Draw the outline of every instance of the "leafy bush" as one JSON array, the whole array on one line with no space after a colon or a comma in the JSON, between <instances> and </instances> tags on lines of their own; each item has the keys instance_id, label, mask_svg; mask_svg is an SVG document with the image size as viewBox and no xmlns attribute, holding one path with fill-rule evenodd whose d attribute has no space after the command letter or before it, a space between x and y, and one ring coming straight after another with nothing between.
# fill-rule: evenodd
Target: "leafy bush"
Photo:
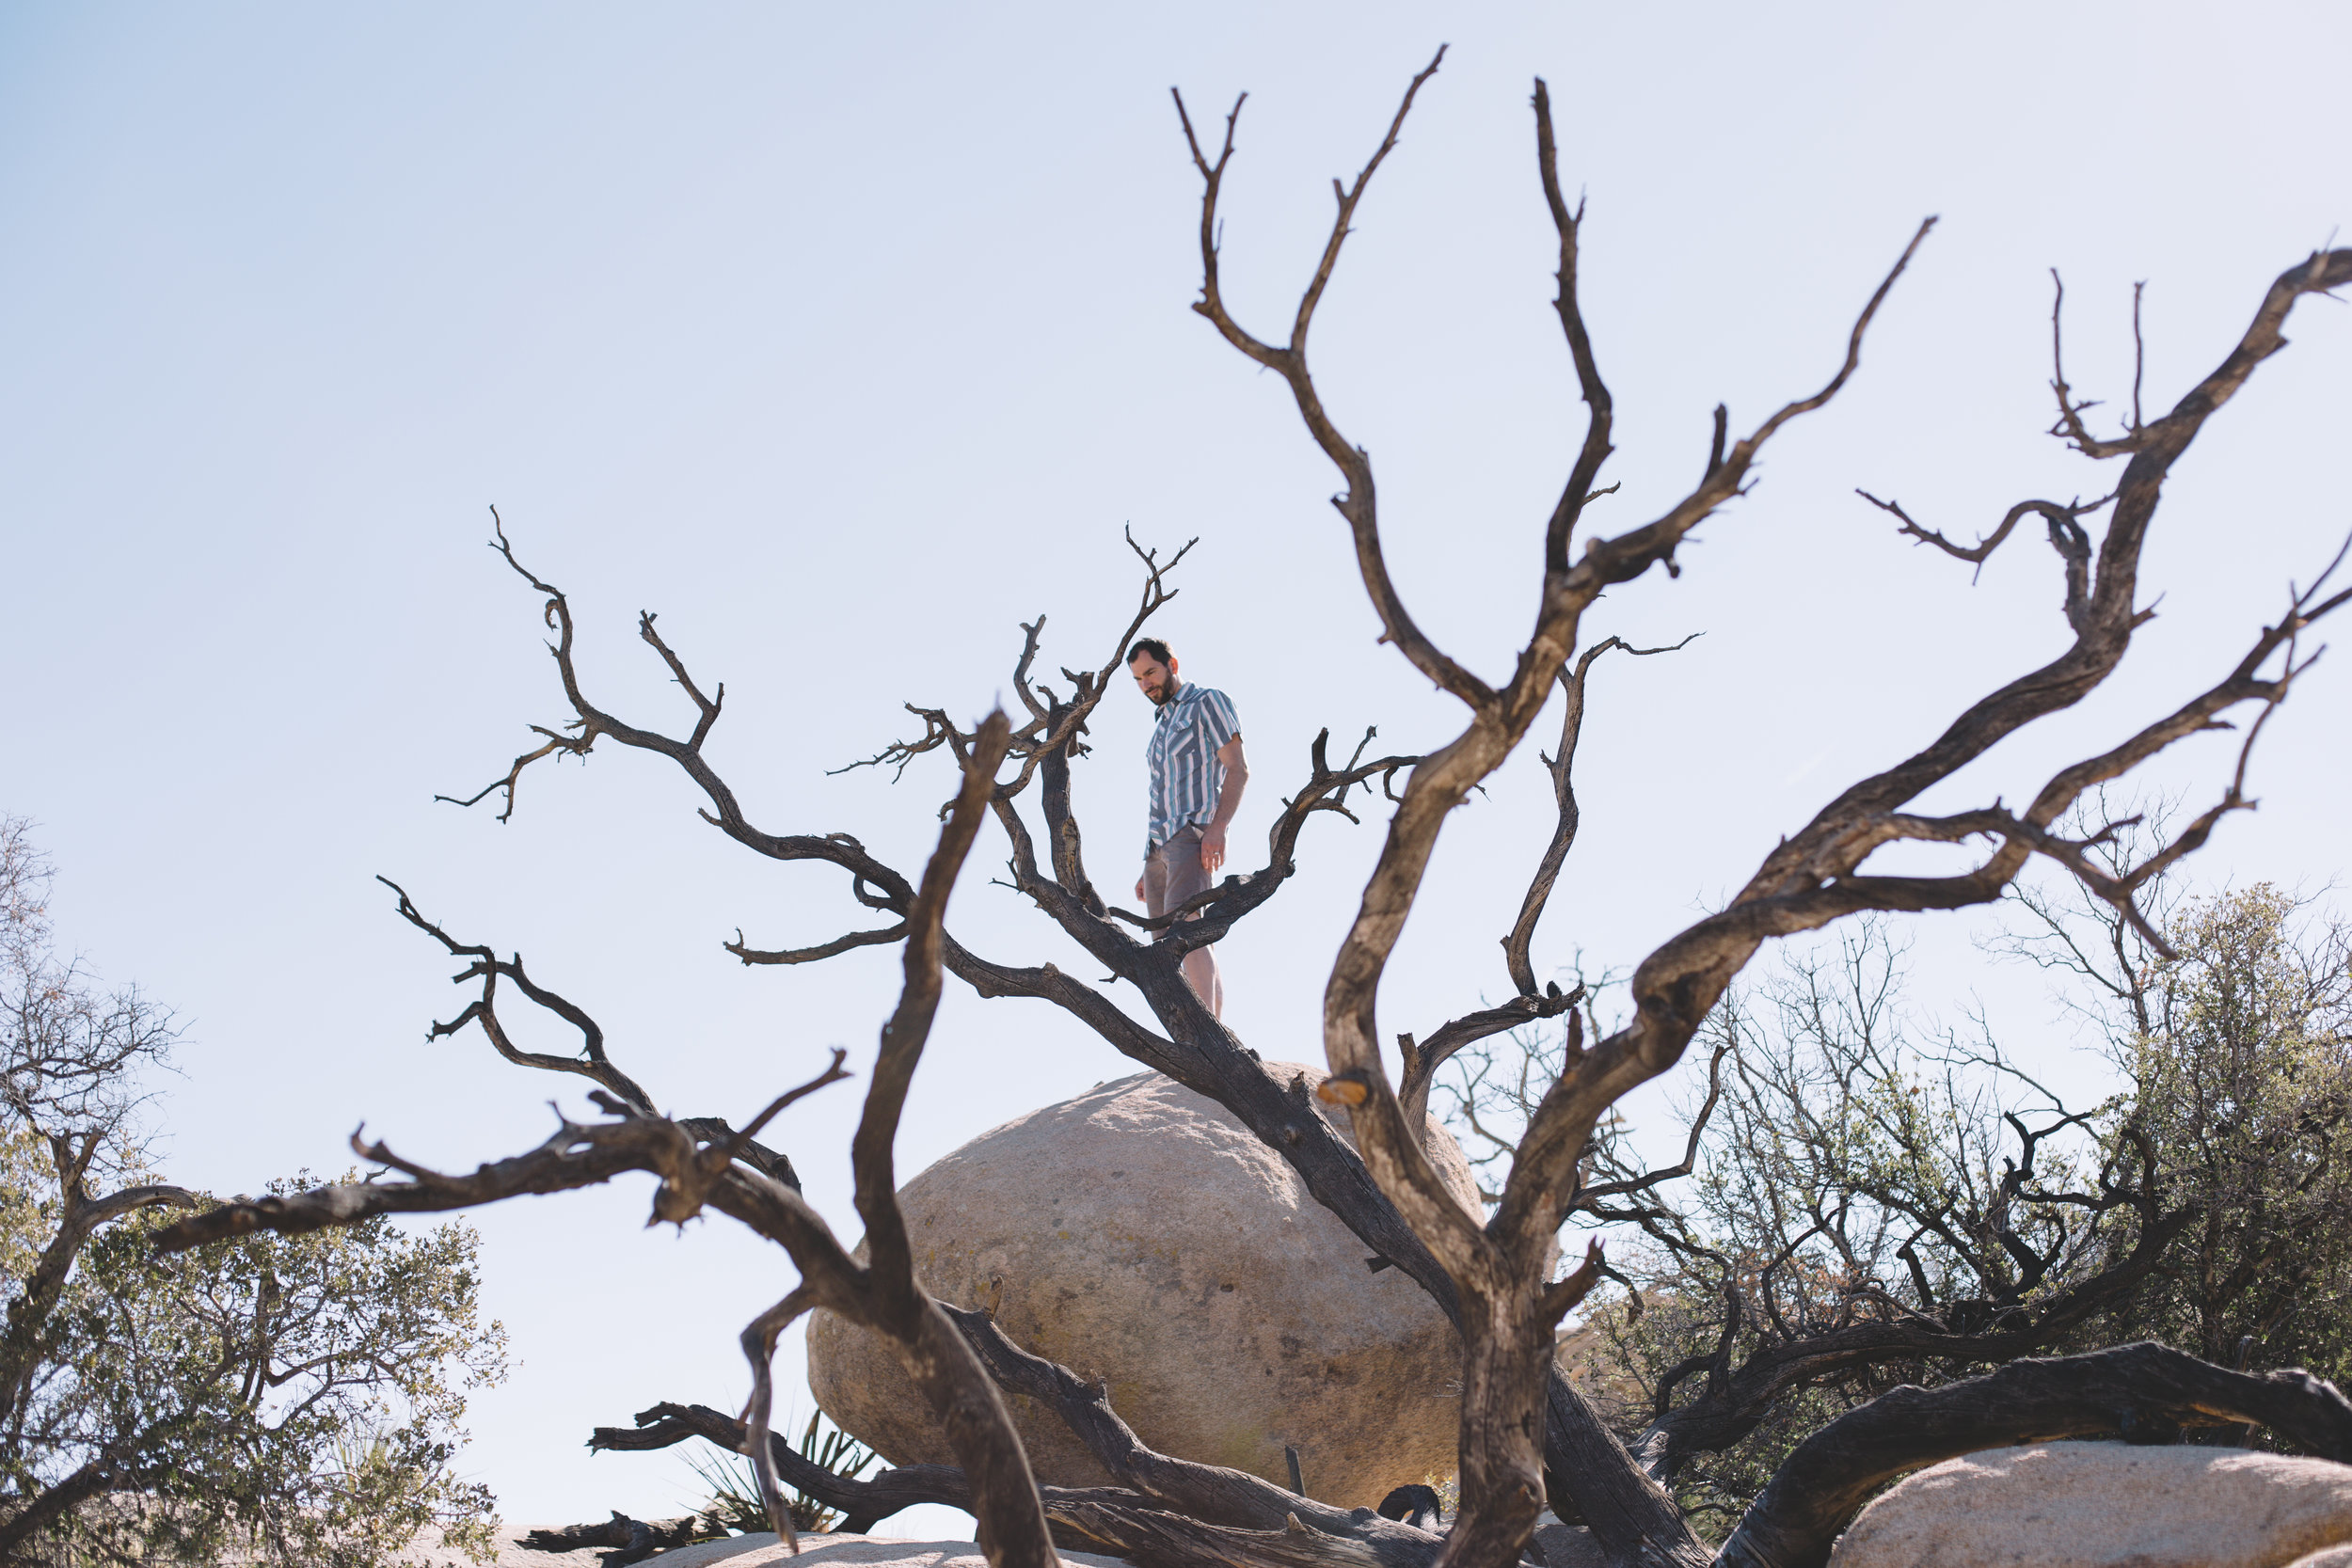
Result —
<instances>
[{"instance_id":1,"label":"leafy bush","mask_svg":"<svg viewBox=\"0 0 2352 1568\"><path fill-rule=\"evenodd\" d=\"M158 1182L141 1134L142 1071L163 1062L177 1035L169 1015L132 989L102 993L79 963L54 955L43 908L49 873L17 820L0 818L0 1283L8 1322L0 1339L0 1560L217 1562L230 1552L304 1568L367 1568L390 1560L426 1523L486 1559L494 1522L489 1492L453 1474L466 1392L502 1375L504 1330L480 1320L476 1235L460 1223L408 1236L381 1219L294 1237L258 1233L164 1259L148 1245L166 1211L210 1207L210 1196ZM272 1190L295 1191L314 1184L305 1174Z\"/></svg>"}]
</instances>

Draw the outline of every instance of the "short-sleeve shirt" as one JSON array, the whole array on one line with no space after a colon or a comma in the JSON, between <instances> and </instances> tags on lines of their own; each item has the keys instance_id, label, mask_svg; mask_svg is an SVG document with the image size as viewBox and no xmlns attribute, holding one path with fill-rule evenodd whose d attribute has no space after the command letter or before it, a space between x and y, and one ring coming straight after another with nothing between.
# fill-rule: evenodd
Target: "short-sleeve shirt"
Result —
<instances>
[{"instance_id":1,"label":"short-sleeve shirt","mask_svg":"<svg viewBox=\"0 0 2352 1568\"><path fill-rule=\"evenodd\" d=\"M1187 825L1207 825L1214 816L1227 769L1216 759L1217 751L1239 734L1238 719L1232 702L1222 691L1186 683L1158 711L1147 752L1150 785L1149 843L1155 848Z\"/></svg>"}]
</instances>

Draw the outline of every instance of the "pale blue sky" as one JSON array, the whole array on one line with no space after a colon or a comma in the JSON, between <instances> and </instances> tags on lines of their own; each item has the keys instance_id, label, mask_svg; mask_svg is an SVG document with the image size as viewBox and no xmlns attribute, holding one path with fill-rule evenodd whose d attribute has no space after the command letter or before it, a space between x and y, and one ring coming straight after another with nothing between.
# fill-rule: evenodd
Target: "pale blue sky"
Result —
<instances>
[{"instance_id":1,"label":"pale blue sky","mask_svg":"<svg viewBox=\"0 0 2352 1568\"><path fill-rule=\"evenodd\" d=\"M233 1192L303 1166L340 1171L358 1120L414 1157L462 1164L534 1143L557 1085L421 1031L463 1005L443 958L393 918L376 872L596 1012L620 1060L677 1109L742 1115L841 1043L866 1057L894 986L886 950L796 971L744 971L717 943L818 941L855 917L837 874L755 862L697 823L682 779L639 756L537 770L511 826L430 801L485 783L559 707L528 592L482 547L495 501L532 566L574 593L589 679L624 716L679 725L682 703L632 632L641 607L729 702L711 751L766 827L850 832L912 867L943 782L824 773L900 732L907 697L976 715L1002 690L1020 620L1047 612L1050 660L1100 662L1135 591L1120 527L1164 545L1202 535L1160 629L1240 706L1256 772L1235 858L1247 864L1319 725L1414 750L1450 735L1454 714L1374 638L1316 456L1285 397L1191 312L1197 192L1166 91L1178 83L1203 119L1250 89L1226 213L1228 284L1245 316L1273 333L1321 243L1331 175L1355 169L1438 41L1454 47L1363 210L1315 341L1326 398L1378 466L1391 555L1425 627L1492 676L1527 626L1537 541L1581 421L1549 300L1551 244L1533 169L1528 79L1551 80L1567 180L1590 192L1586 308L1621 416L1602 527L1645 516L1697 477L1716 400L1743 426L1827 374L1852 312L1923 214L1943 215L1840 402L1780 437L1756 493L1703 531L1678 582L1654 576L1612 595L1593 629L1650 641L1707 632L1686 654L1601 671L1581 774L1586 826L1537 956L1629 961L1731 885L1839 785L1931 736L1959 705L2060 645L2054 561L2022 536L1982 576L1912 547L1851 494L1861 484L1966 534L2024 496L2098 494L2113 477L2046 438L2048 266L2066 272L2079 388L2126 394L2130 284L2148 279L2149 399L2161 407L2228 349L2268 282L2352 214L2336 119L2352 22L2341 6L893 8L10 5L0 18L0 552L8 606L0 809L32 816L61 867L59 927L103 969L181 1006L191 1036L162 1111L177 1178ZM675 1456L585 1456L585 1433L662 1398L730 1403L743 1386L734 1333L789 1281L782 1258L717 1224L655 1235L635 1185L483 1214L489 1288L522 1365L476 1406L469 1460L519 1524L684 1507L690 1480ZM1936 799L2010 797L2217 677L2352 524L2340 489L2352 320L2307 301L2274 360L2175 471L2145 573L2163 608L2119 678L2051 739L2021 737ZM1549 814L1531 754L1453 826L1383 1002L1387 1028L1422 1030L1507 989L1495 950ZM950 995L907 1119L904 1167L1128 1065L1041 1006ZM2275 722L2256 771L2263 811L2233 821L2201 863L2208 878L2322 882L2346 868L2347 673L2328 662ZM1375 838L1327 818L1309 834L1302 877L1223 950L1235 1026L1268 1057L1313 1057L1321 978ZM2034 978L1981 964L1959 916L1916 925L1923 998L1984 997L2015 1049L2055 1063L2069 1046ZM1107 707L1080 785L1098 877L1116 887L1140 830L1140 701ZM854 1093L834 1092L780 1129L820 1205L854 1232L842 1173ZM953 917L975 946L1026 962L1069 951L984 877L988 839ZM2204 794L2225 753L2203 744L2161 777Z\"/></svg>"}]
</instances>

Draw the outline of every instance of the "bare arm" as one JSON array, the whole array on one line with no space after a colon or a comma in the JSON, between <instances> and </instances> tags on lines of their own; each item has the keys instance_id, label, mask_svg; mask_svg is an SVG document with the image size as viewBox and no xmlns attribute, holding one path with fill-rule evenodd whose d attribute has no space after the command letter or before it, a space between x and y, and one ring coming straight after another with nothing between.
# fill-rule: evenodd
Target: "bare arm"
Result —
<instances>
[{"instance_id":1,"label":"bare arm","mask_svg":"<svg viewBox=\"0 0 2352 1568\"><path fill-rule=\"evenodd\" d=\"M1215 816L1201 835L1201 863L1204 871L1214 874L1220 868L1226 857L1227 829L1238 811L1248 776L1241 735L1236 735L1220 748L1216 755L1225 773Z\"/></svg>"}]
</instances>

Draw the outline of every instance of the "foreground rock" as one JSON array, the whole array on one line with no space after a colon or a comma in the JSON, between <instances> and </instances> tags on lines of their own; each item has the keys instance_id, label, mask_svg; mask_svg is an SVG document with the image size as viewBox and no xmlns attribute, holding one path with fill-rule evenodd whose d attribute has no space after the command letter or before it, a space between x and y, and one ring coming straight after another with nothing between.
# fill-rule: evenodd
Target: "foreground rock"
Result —
<instances>
[{"instance_id":1,"label":"foreground rock","mask_svg":"<svg viewBox=\"0 0 2352 1568\"><path fill-rule=\"evenodd\" d=\"M1548 1568L1609 1568L1609 1559L1587 1527L1563 1524L1548 1509L1540 1517L1534 1540Z\"/></svg>"},{"instance_id":2,"label":"foreground rock","mask_svg":"<svg viewBox=\"0 0 2352 1568\"><path fill-rule=\"evenodd\" d=\"M985 1568L985 1560L974 1542L913 1541L868 1535L803 1535L798 1558L773 1533L756 1533L664 1550L644 1560L666 1568L695 1568L723 1562L730 1568L762 1568L771 1564L836 1564L849 1568ZM556 1553L533 1551L518 1544L519 1531L501 1532L495 1568L601 1568L610 1552L590 1548ZM454 1548L440 1545L437 1532L430 1531L399 1558L405 1568L482 1568ZM1059 1560L1073 1568L1124 1568L1118 1559L1063 1551Z\"/></svg>"},{"instance_id":3,"label":"foreground rock","mask_svg":"<svg viewBox=\"0 0 2352 1568\"><path fill-rule=\"evenodd\" d=\"M701 1568L707 1564L726 1563L729 1568L766 1568L770 1565L857 1565L861 1568L986 1568L986 1560L974 1542L918 1541L859 1535L803 1535L798 1557L771 1532L671 1549L646 1560L669 1568ZM1126 1568L1120 1559L1062 1551L1059 1560L1073 1568Z\"/></svg>"},{"instance_id":4,"label":"foreground rock","mask_svg":"<svg viewBox=\"0 0 2352 1568\"><path fill-rule=\"evenodd\" d=\"M940 1299L991 1310L1014 1340L1092 1379L1107 1378L1116 1408L1155 1449L1288 1483L1284 1445L1298 1449L1308 1494L1342 1507L1374 1506L1391 1487L1454 1469L1458 1404L1456 1336L1422 1291L1397 1269L1369 1270L1365 1246L1312 1197L1285 1162L1216 1103L1150 1072L1105 1085L982 1134L912 1180L901 1193L920 1279ZM818 1404L838 1424L896 1464L955 1462L925 1405L879 1338L821 1311L808 1329L809 1383ZM1041 1481L1068 1486L1104 1485L1106 1476L1050 1411L1016 1397L1014 1414ZM1477 1212L1475 1187L1454 1141L1433 1126L1429 1152L1466 1208ZM1319 1084L1323 1070L1278 1063L1277 1072ZM1344 1117L1310 1100L1344 1134Z\"/></svg>"},{"instance_id":5,"label":"foreground rock","mask_svg":"<svg viewBox=\"0 0 2352 1568\"><path fill-rule=\"evenodd\" d=\"M1866 1508L1836 1545L1831 1568L2275 1568L2352 1564L2352 1554L2328 1550L2352 1543L2352 1465L2238 1449L2059 1442L1983 1452L1947 1462L1910 1477Z\"/></svg>"}]
</instances>

